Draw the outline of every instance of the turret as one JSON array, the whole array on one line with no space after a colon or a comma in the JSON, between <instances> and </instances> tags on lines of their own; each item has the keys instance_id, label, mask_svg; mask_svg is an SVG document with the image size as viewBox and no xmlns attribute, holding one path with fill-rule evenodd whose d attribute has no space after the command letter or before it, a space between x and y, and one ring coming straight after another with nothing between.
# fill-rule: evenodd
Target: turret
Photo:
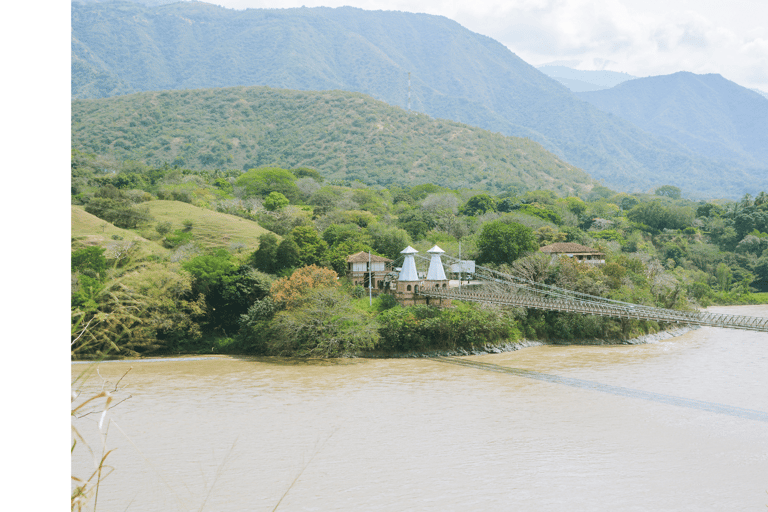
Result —
<instances>
[{"instance_id":1,"label":"turret","mask_svg":"<svg viewBox=\"0 0 768 512\"><path fill-rule=\"evenodd\" d=\"M427 251L431 256L431 258L426 280L431 281L443 281L447 280L444 270L440 255L445 252L436 245Z\"/></svg>"}]
</instances>

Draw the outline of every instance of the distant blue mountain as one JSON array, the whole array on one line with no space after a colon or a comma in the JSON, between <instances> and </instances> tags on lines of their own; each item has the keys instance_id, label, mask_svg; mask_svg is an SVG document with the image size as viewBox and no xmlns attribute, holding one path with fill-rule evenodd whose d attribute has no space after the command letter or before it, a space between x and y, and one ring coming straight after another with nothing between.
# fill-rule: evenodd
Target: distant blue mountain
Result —
<instances>
[{"instance_id":1,"label":"distant blue mountain","mask_svg":"<svg viewBox=\"0 0 768 512\"><path fill-rule=\"evenodd\" d=\"M768 99L717 74L698 75L687 72L680 72L676 74L635 79L606 90L578 93L577 96L606 112L622 118L655 135L670 139L697 153L713 159L723 160L749 166L764 166L768 159Z\"/></svg>"},{"instance_id":2,"label":"distant blue mountain","mask_svg":"<svg viewBox=\"0 0 768 512\"><path fill-rule=\"evenodd\" d=\"M574 92L583 92L607 89L629 80L638 78L627 73L608 71L589 71L573 69L565 66L555 65L546 65L536 68L541 72L560 82Z\"/></svg>"}]
</instances>

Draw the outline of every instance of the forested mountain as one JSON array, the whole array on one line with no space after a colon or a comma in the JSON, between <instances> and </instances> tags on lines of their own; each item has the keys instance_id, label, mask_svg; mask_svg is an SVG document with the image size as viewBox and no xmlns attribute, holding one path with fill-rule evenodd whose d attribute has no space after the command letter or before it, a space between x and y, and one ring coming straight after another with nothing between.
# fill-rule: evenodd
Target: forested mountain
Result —
<instances>
[{"instance_id":1,"label":"forested mountain","mask_svg":"<svg viewBox=\"0 0 768 512\"><path fill-rule=\"evenodd\" d=\"M626 82L607 90L579 93L578 96L599 108L629 121L654 134L672 139L694 152L716 159L732 161L741 165L764 166L768 158L768 100L756 93L732 82L717 74L698 75L688 72L680 72L670 75L641 78Z\"/></svg>"},{"instance_id":2,"label":"forested mountain","mask_svg":"<svg viewBox=\"0 0 768 512\"><path fill-rule=\"evenodd\" d=\"M509 135L529 137L568 162L588 171L592 176L622 190L644 190L660 184L678 185L693 196L736 196L768 187L765 169L749 169L702 158L670 140L655 137L622 119L605 113L578 98L565 87L527 64L498 42L467 30L445 17L399 12L369 11L352 8L320 8L231 10L196 1L154 6L117 1L108 3L72 4L72 98L92 98L112 96L139 91L253 85L303 90L341 89L362 92L393 105L406 107L410 71L413 109L436 117L450 119Z\"/></svg>"},{"instance_id":3,"label":"forested mountain","mask_svg":"<svg viewBox=\"0 0 768 512\"><path fill-rule=\"evenodd\" d=\"M325 177L350 182L356 179L369 184L411 186L426 183L434 183L453 188L470 188L518 193L539 188L574 194L584 193L596 183L586 173L564 162L531 140L511 137L450 121L440 120L392 106L359 93L336 91L321 92L277 90L264 87L236 87L232 88L137 93L120 97L72 101L72 148L117 161L133 160L156 166L166 163L192 169L246 169L269 165L292 168L306 166L316 169Z\"/></svg>"}]
</instances>

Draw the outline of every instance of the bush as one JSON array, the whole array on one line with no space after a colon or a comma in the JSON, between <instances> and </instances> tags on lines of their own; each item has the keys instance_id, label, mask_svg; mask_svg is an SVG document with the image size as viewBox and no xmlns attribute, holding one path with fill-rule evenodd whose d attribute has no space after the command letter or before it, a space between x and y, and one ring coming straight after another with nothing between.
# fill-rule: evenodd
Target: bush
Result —
<instances>
[{"instance_id":1,"label":"bush","mask_svg":"<svg viewBox=\"0 0 768 512\"><path fill-rule=\"evenodd\" d=\"M338 289L323 287L309 291L297 307L279 313L274 317L272 336L268 342L269 352L276 355L306 357L343 357L357 354L374 348L379 336L376 323L364 313L354 308L349 297Z\"/></svg>"}]
</instances>

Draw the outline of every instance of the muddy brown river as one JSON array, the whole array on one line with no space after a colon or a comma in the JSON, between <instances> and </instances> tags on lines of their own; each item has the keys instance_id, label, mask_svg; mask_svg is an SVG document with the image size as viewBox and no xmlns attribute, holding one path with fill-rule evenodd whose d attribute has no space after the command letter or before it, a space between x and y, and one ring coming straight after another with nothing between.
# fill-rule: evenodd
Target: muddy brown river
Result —
<instances>
[{"instance_id":1,"label":"muddy brown river","mask_svg":"<svg viewBox=\"0 0 768 512\"><path fill-rule=\"evenodd\" d=\"M109 412L100 432L98 413L76 420L75 425L96 452L105 433L112 473L101 483L97 510L112 511L359 511L595 511L768 510L768 334L704 327L663 342L632 346L540 346L508 353L458 358L473 365L433 359L351 359L317 362L238 358L189 358L100 363L99 374L113 383L132 365L122 382L131 398ZM93 457L79 444L72 457L72 474L85 475L93 470ZM768 305L712 308L717 311L768 317ZM102 384L98 374L89 379L83 397ZM72 364L73 377L88 365Z\"/></svg>"}]
</instances>

